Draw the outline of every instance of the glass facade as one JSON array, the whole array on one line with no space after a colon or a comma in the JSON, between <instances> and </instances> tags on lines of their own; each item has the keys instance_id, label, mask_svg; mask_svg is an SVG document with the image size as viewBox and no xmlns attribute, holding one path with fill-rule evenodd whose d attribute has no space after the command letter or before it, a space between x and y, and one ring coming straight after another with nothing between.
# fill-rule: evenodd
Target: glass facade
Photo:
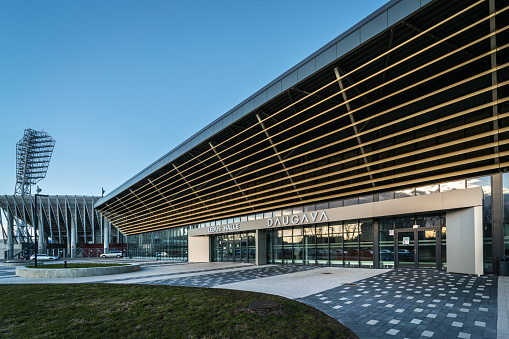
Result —
<instances>
[{"instance_id":1,"label":"glass facade","mask_svg":"<svg viewBox=\"0 0 509 339\"><path fill-rule=\"evenodd\" d=\"M212 236L212 261L219 262L249 262L254 263L256 250L255 245L255 232L240 232L238 233L222 234L220 235Z\"/></svg>"},{"instance_id":2,"label":"glass facade","mask_svg":"<svg viewBox=\"0 0 509 339\"><path fill-rule=\"evenodd\" d=\"M131 258L143 258L161 260L184 261L188 261L188 230L192 227L179 227L166 230L140 234L127 237L128 251L128 256Z\"/></svg>"},{"instance_id":3,"label":"glass facade","mask_svg":"<svg viewBox=\"0 0 509 339\"><path fill-rule=\"evenodd\" d=\"M413 268L446 268L446 254L445 249L446 223L445 212L433 214L422 214L402 216L391 218L383 218L379 220L379 229L378 233L380 255L379 258L379 268L386 268L402 267ZM397 243L394 242L397 235Z\"/></svg>"},{"instance_id":4,"label":"glass facade","mask_svg":"<svg viewBox=\"0 0 509 339\"><path fill-rule=\"evenodd\" d=\"M328 265L354 267L373 267L373 222L369 220L358 220L342 222L322 223L313 225L289 227L282 229L267 229L268 263L275 263L306 265Z\"/></svg>"},{"instance_id":5,"label":"glass facade","mask_svg":"<svg viewBox=\"0 0 509 339\"><path fill-rule=\"evenodd\" d=\"M351 220L310 225L267 229L267 262L277 264L318 265L326 265L350 267L371 267L390 268L403 266L429 268L446 268L446 219L445 212L437 212L433 214L398 216L368 220ZM215 221L136 235L128 237L128 256L135 258L145 258L187 261L187 235L188 229L282 216L378 201L389 200L481 186L483 194L484 266L486 273L493 273L492 236L492 176L484 176L364 196L309 205ZM255 231L211 236L211 257L213 261L255 262ZM505 253L509 255L509 174L503 174L503 227L504 235L503 244ZM410 231L417 228L425 231ZM374 254L378 245L378 255Z\"/></svg>"}]
</instances>

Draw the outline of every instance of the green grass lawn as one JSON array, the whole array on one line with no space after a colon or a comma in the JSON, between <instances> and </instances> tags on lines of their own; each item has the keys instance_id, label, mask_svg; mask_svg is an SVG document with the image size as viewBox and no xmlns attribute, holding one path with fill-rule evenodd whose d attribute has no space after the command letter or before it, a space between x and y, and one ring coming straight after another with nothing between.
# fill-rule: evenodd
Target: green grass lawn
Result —
<instances>
[{"instance_id":1,"label":"green grass lawn","mask_svg":"<svg viewBox=\"0 0 509 339\"><path fill-rule=\"evenodd\" d=\"M88 268L101 267L122 266L128 265L130 264L110 263L68 263L66 268ZM25 266L28 268L47 269L63 269L65 264L61 263L63 264L38 264L38 268L33 265L29 266Z\"/></svg>"},{"instance_id":2,"label":"green grass lawn","mask_svg":"<svg viewBox=\"0 0 509 339\"><path fill-rule=\"evenodd\" d=\"M137 338L141 337L158 338L353 338L356 337L335 320L314 308L286 298L259 293L220 289L153 285L81 284L35 284L33 285L0 285L0 338ZM273 300L281 303L281 307L275 310L260 312L249 309L247 304L259 300Z\"/></svg>"}]
</instances>

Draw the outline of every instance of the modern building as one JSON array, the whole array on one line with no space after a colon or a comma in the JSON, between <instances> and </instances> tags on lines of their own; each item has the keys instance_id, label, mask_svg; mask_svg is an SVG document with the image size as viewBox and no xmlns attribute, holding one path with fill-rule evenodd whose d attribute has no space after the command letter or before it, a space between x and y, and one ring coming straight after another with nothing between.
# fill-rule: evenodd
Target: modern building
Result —
<instances>
[{"instance_id":1,"label":"modern building","mask_svg":"<svg viewBox=\"0 0 509 339\"><path fill-rule=\"evenodd\" d=\"M128 237L129 255L133 257L152 257L194 261L237 261L267 264L335 265L353 267L398 267L446 269L451 272L474 274L496 273L496 258L509 253L509 53L509 3L500 0L392 0L251 96L95 203L95 207Z\"/></svg>"}]
</instances>

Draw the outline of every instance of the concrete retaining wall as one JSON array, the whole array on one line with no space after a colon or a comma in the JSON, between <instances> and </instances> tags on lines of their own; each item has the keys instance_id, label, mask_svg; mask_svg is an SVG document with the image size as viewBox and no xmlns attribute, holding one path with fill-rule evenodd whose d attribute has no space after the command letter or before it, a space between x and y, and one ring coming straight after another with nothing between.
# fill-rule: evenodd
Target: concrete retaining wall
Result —
<instances>
[{"instance_id":1,"label":"concrete retaining wall","mask_svg":"<svg viewBox=\"0 0 509 339\"><path fill-rule=\"evenodd\" d=\"M13 261L11 262L7 261L3 261L5 262L0 262L0 266L19 266L24 264L27 262L19 261Z\"/></svg>"},{"instance_id":2,"label":"concrete retaining wall","mask_svg":"<svg viewBox=\"0 0 509 339\"><path fill-rule=\"evenodd\" d=\"M29 268L22 266L16 267L16 276L27 278L69 278L82 277L117 274L127 273L141 270L139 264L128 264L130 265L105 267L83 268L52 269L37 268Z\"/></svg>"}]
</instances>

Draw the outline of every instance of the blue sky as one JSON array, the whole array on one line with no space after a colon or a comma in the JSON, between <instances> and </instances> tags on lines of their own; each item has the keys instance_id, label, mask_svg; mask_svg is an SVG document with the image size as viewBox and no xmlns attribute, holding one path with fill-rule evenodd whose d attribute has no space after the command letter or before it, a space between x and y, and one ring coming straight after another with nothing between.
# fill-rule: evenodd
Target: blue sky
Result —
<instances>
[{"instance_id":1,"label":"blue sky","mask_svg":"<svg viewBox=\"0 0 509 339\"><path fill-rule=\"evenodd\" d=\"M97 1L4 1L0 5L0 194L13 194L15 185L15 145L22 138L24 129L45 130L57 141L47 175L39 184L45 194L78 195L100 195L102 186L108 193L202 128L386 3L382 0L290 1Z\"/></svg>"}]
</instances>

